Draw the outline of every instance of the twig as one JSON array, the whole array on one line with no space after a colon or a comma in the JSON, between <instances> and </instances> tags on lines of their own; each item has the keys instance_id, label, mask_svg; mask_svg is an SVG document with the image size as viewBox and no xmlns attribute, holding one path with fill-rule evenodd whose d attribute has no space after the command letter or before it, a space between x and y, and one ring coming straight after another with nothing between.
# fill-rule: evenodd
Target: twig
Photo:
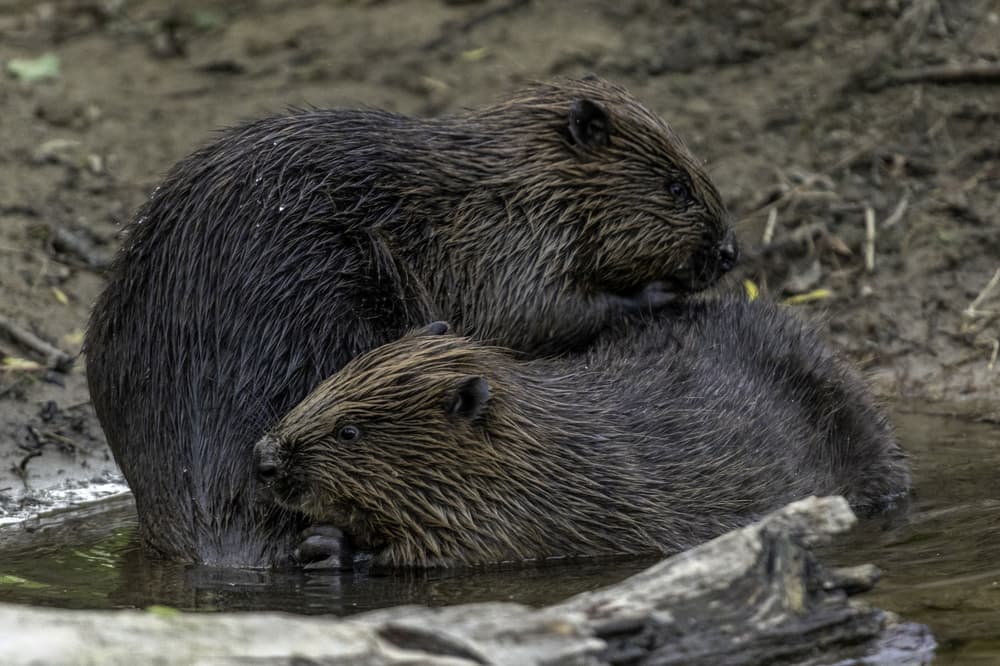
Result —
<instances>
[{"instance_id":1,"label":"twig","mask_svg":"<svg viewBox=\"0 0 1000 666\"><path fill-rule=\"evenodd\" d=\"M865 268L868 273L873 273L875 266L875 241L876 237L875 220L875 214L872 206L865 206L865 213L866 237L864 248L865 260Z\"/></svg>"},{"instance_id":2,"label":"twig","mask_svg":"<svg viewBox=\"0 0 1000 666\"><path fill-rule=\"evenodd\" d=\"M765 228L763 233L762 242L765 246L770 245L773 240L778 214L777 207L773 206L769 212Z\"/></svg>"},{"instance_id":3,"label":"twig","mask_svg":"<svg viewBox=\"0 0 1000 666\"><path fill-rule=\"evenodd\" d=\"M932 66L894 71L889 73L884 85L888 86L919 82L946 84L966 83L987 84L993 84L1000 83L1000 63L971 63L973 64Z\"/></svg>"},{"instance_id":4,"label":"twig","mask_svg":"<svg viewBox=\"0 0 1000 666\"><path fill-rule=\"evenodd\" d=\"M980 316L981 312L977 311L978 306L987 298L1000 282L1000 269L999 267L983 289L963 312L963 316L972 319Z\"/></svg>"},{"instance_id":5,"label":"twig","mask_svg":"<svg viewBox=\"0 0 1000 666\"><path fill-rule=\"evenodd\" d=\"M4 364L0 366L0 373L9 373L13 374L18 373L35 372L47 370L47 366L32 360L18 358L8 354L4 354L11 360L5 360Z\"/></svg>"},{"instance_id":6,"label":"twig","mask_svg":"<svg viewBox=\"0 0 1000 666\"><path fill-rule=\"evenodd\" d=\"M741 253L745 261L751 261L761 257L781 253L790 248L797 247L804 243L813 244L814 236L826 234L825 223L817 222L804 225L793 231L784 234L770 245L764 245L749 247L745 253Z\"/></svg>"},{"instance_id":7,"label":"twig","mask_svg":"<svg viewBox=\"0 0 1000 666\"><path fill-rule=\"evenodd\" d=\"M1000 268L998 268L989 281L983 289L962 312L962 316L968 319L974 319L984 314L990 314L976 309L985 301L1000 282Z\"/></svg>"},{"instance_id":8,"label":"twig","mask_svg":"<svg viewBox=\"0 0 1000 666\"><path fill-rule=\"evenodd\" d=\"M774 198L758 205L737 222L740 223L756 215L766 207L776 207L790 200L805 199L835 199L840 196L835 192L819 195L824 191L811 189L816 182L828 183L831 188L835 185L830 177L813 174L813 178L805 179L797 184L789 186ZM867 142L859 149L833 162L825 171L833 172L851 164L861 156L870 152L884 143L882 136Z\"/></svg>"},{"instance_id":9,"label":"twig","mask_svg":"<svg viewBox=\"0 0 1000 666\"><path fill-rule=\"evenodd\" d=\"M0 331L32 350L44 356L49 367L61 371L67 370L72 364L74 360L72 356L36 336L4 316L0 314Z\"/></svg>"},{"instance_id":10,"label":"twig","mask_svg":"<svg viewBox=\"0 0 1000 666\"><path fill-rule=\"evenodd\" d=\"M887 229L892 227L898 223L903 217L908 207L909 202L910 192L907 190L902 197L891 214L883 221L883 229Z\"/></svg>"},{"instance_id":11,"label":"twig","mask_svg":"<svg viewBox=\"0 0 1000 666\"><path fill-rule=\"evenodd\" d=\"M107 267L110 262L109 256L95 247L92 241L60 225L50 224L49 229L52 247L55 251L72 255L79 259L89 268L101 269Z\"/></svg>"},{"instance_id":12,"label":"twig","mask_svg":"<svg viewBox=\"0 0 1000 666\"><path fill-rule=\"evenodd\" d=\"M27 425L26 428L34 443L34 447L29 447L21 444L20 447L26 450L39 450L46 444L41 434L38 429L31 425Z\"/></svg>"},{"instance_id":13,"label":"twig","mask_svg":"<svg viewBox=\"0 0 1000 666\"><path fill-rule=\"evenodd\" d=\"M987 366L988 370L992 371L996 365L996 362L998 358L998 352L1000 352L1000 339L993 338L992 341L992 352L990 360Z\"/></svg>"},{"instance_id":14,"label":"twig","mask_svg":"<svg viewBox=\"0 0 1000 666\"><path fill-rule=\"evenodd\" d=\"M420 48L425 51L434 50L442 46L454 35L466 35L475 27L493 18L518 9L529 4L531 0L510 0L503 4L492 6L478 13L472 15L462 21L445 23L442 27L440 34L427 42Z\"/></svg>"},{"instance_id":15,"label":"twig","mask_svg":"<svg viewBox=\"0 0 1000 666\"><path fill-rule=\"evenodd\" d=\"M58 445L60 449L66 452L72 452L76 450L76 443L71 439L58 433L47 431L39 431L39 435L47 442L53 442Z\"/></svg>"},{"instance_id":16,"label":"twig","mask_svg":"<svg viewBox=\"0 0 1000 666\"><path fill-rule=\"evenodd\" d=\"M766 207L769 212L788 202L802 201L807 202L819 200L824 201L836 201L840 196L835 192L827 192L808 189L807 183L800 183L793 186L786 186L785 190L780 190L774 198L759 204L738 221L737 224L741 223L756 215Z\"/></svg>"},{"instance_id":17,"label":"twig","mask_svg":"<svg viewBox=\"0 0 1000 666\"><path fill-rule=\"evenodd\" d=\"M856 66L851 70L840 85L832 88L831 101L841 99L843 90L857 87L873 89L886 85L883 64L891 54L908 54L913 43L919 40L926 30L931 17L941 10L936 0L914 0L894 24L889 32L878 37L873 48L859 59Z\"/></svg>"},{"instance_id":18,"label":"twig","mask_svg":"<svg viewBox=\"0 0 1000 666\"><path fill-rule=\"evenodd\" d=\"M20 204L14 204L12 205L0 205L0 214L7 215L20 215L22 216L36 218L42 216L39 210L31 206Z\"/></svg>"},{"instance_id":19,"label":"twig","mask_svg":"<svg viewBox=\"0 0 1000 666\"><path fill-rule=\"evenodd\" d=\"M42 455L42 452L39 448L26 454L19 463L18 465L12 467L11 471L20 478L27 488L27 472L26 468L29 461L34 458Z\"/></svg>"}]
</instances>

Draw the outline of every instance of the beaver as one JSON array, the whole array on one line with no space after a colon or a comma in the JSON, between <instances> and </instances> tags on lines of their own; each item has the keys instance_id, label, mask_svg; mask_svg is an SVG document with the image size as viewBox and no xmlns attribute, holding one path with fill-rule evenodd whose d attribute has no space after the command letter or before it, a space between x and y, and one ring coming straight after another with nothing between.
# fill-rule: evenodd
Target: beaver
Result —
<instances>
[{"instance_id":1,"label":"beaver","mask_svg":"<svg viewBox=\"0 0 1000 666\"><path fill-rule=\"evenodd\" d=\"M90 319L84 345L92 401L115 457L135 495L143 543L163 557L225 565L266 565L282 562L300 527L294 518L255 501L252 447L264 430L348 360L432 319L448 319L461 333L538 356L585 348L611 323L711 285L737 260L738 250L721 197L703 169L669 126L621 87L595 77L535 84L494 105L445 118L419 119L374 109L305 110L242 124L175 165L130 225Z\"/></svg>"},{"instance_id":2,"label":"beaver","mask_svg":"<svg viewBox=\"0 0 1000 666\"><path fill-rule=\"evenodd\" d=\"M791 501L813 494L843 494L859 512L878 511L907 492L910 482L906 460L887 422L859 377L824 344L815 330L773 304L727 298L674 306L682 311L657 317L638 328L616 331L581 356L542 360L523 359L507 350L431 328L363 354L316 388L255 445L258 471L283 506L344 528L359 547L374 551L376 566L403 567L445 566L557 557L678 552L748 522Z\"/></svg>"}]
</instances>

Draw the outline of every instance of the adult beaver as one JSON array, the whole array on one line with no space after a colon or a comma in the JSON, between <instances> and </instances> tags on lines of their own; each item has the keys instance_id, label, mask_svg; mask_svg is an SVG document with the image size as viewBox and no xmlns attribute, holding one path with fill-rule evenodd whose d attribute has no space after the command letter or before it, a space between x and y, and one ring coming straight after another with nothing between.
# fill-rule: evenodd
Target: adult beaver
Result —
<instances>
[{"instance_id":1,"label":"adult beaver","mask_svg":"<svg viewBox=\"0 0 1000 666\"><path fill-rule=\"evenodd\" d=\"M666 124L619 87L595 78L535 85L494 106L440 119L417 119L377 110L312 110L237 126L175 166L134 220L91 317L85 347L92 400L116 459L135 494L142 540L162 556L230 565L263 565L283 560L301 523L254 503L252 445L270 424L348 360L427 321L446 317L464 334L535 354L553 354L585 346L605 327L630 311L659 307L678 292L699 290L732 266L737 250L719 194L695 159Z\"/></svg>"},{"instance_id":2,"label":"adult beaver","mask_svg":"<svg viewBox=\"0 0 1000 666\"><path fill-rule=\"evenodd\" d=\"M359 546L375 550L377 565L428 566L618 553L674 552L706 540L793 500L812 494L844 494L858 511L874 511L909 490L909 474L903 454L864 385L821 341L812 329L773 305L729 299L686 305L636 331L612 337L579 358L521 361L507 351L451 335L411 335L354 359L294 408L256 446L258 470L282 505L344 528Z\"/></svg>"}]
</instances>

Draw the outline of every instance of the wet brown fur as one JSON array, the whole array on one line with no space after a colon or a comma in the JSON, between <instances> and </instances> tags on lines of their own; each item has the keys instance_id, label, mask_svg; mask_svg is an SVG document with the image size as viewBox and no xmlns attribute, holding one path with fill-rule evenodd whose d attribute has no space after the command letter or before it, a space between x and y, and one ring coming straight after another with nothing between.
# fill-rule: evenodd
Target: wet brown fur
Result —
<instances>
[{"instance_id":1,"label":"wet brown fur","mask_svg":"<svg viewBox=\"0 0 1000 666\"><path fill-rule=\"evenodd\" d=\"M823 345L814 331L775 306L728 300L693 305L606 342L579 358L547 361L520 361L508 351L451 335L406 337L355 359L294 408L257 446L259 457L277 460L280 471L272 486L282 504L343 528L364 548L375 549L377 563L392 566L432 566L620 553L675 552L739 526L785 503L810 494L845 494L860 511L876 510L909 489L907 465L889 427L859 379ZM450 407L475 377L490 387L456 413ZM346 423L361 428L360 440L340 443L336 434Z\"/></svg>"},{"instance_id":2,"label":"wet brown fur","mask_svg":"<svg viewBox=\"0 0 1000 666\"><path fill-rule=\"evenodd\" d=\"M713 282L724 269L718 249L731 238L729 219L713 184L673 132L622 88L595 78L536 84L491 107L447 117L422 120L375 109L307 110L252 122L228 130L172 169L131 225L88 326L85 347L92 400L114 455L135 495L142 541L161 556L224 565L263 565L285 562L301 524L296 517L254 503L252 446L268 426L353 357L434 319L447 318L459 332L535 355L558 354L586 347L611 323L632 311L661 306L665 291L693 291ZM691 196L679 199L670 192L674 182L683 183ZM576 108L597 122L570 124Z\"/></svg>"}]
</instances>

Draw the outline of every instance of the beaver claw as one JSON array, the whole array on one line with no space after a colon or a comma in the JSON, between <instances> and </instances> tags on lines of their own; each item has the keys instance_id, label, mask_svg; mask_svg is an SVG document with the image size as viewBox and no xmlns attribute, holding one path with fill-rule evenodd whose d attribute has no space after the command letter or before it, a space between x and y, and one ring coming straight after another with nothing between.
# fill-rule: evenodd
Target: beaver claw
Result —
<instances>
[{"instance_id":1,"label":"beaver claw","mask_svg":"<svg viewBox=\"0 0 1000 666\"><path fill-rule=\"evenodd\" d=\"M301 533L302 540L294 552L294 559L305 569L353 569L353 550L346 535L338 528L331 525L313 525Z\"/></svg>"}]
</instances>

